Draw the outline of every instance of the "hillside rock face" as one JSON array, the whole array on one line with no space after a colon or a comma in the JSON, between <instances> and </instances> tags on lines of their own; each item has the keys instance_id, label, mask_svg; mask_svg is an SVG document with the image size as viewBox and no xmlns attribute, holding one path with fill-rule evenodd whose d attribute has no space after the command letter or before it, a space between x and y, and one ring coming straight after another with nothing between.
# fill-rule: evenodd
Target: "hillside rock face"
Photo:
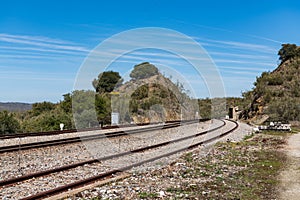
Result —
<instances>
[{"instance_id":1,"label":"hillside rock face","mask_svg":"<svg viewBox=\"0 0 300 200\"><path fill-rule=\"evenodd\" d=\"M117 94L112 102L113 103L112 107L113 111L120 112L120 121L134 121L135 123L158 122L171 120L190 119L194 119L196 111L198 110L198 105L196 100L192 100L176 85L169 79L158 73L147 78L133 79L123 84L113 91Z\"/></svg>"},{"instance_id":2,"label":"hillside rock face","mask_svg":"<svg viewBox=\"0 0 300 200\"><path fill-rule=\"evenodd\" d=\"M251 121L258 124L262 123L267 120L272 121L280 121L294 123L292 122L300 121L300 56L296 55L282 62L274 71L270 72L263 72L260 77L259 76L254 84L255 88L251 91L247 92L244 96L252 101L251 102L248 109L247 109L242 112L240 117Z\"/></svg>"}]
</instances>

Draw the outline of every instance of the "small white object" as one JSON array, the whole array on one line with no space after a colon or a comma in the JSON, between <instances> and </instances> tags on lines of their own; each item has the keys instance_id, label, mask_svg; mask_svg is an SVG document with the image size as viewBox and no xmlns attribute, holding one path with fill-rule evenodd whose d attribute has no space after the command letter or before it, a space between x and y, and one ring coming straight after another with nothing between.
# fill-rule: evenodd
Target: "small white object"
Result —
<instances>
[{"instance_id":1,"label":"small white object","mask_svg":"<svg viewBox=\"0 0 300 200\"><path fill-rule=\"evenodd\" d=\"M195 119L198 119L199 117L199 112L196 112L195 115Z\"/></svg>"},{"instance_id":2,"label":"small white object","mask_svg":"<svg viewBox=\"0 0 300 200\"><path fill-rule=\"evenodd\" d=\"M159 194L160 197L164 197L165 195L164 191L160 191Z\"/></svg>"},{"instance_id":3,"label":"small white object","mask_svg":"<svg viewBox=\"0 0 300 200\"><path fill-rule=\"evenodd\" d=\"M253 132L256 133L260 132L259 131L259 128L255 127L254 129L253 127Z\"/></svg>"},{"instance_id":4,"label":"small white object","mask_svg":"<svg viewBox=\"0 0 300 200\"><path fill-rule=\"evenodd\" d=\"M111 115L111 125L119 125L119 113L117 112L112 112Z\"/></svg>"},{"instance_id":5,"label":"small white object","mask_svg":"<svg viewBox=\"0 0 300 200\"><path fill-rule=\"evenodd\" d=\"M60 123L60 130L63 130L64 128L64 124L62 123Z\"/></svg>"}]
</instances>

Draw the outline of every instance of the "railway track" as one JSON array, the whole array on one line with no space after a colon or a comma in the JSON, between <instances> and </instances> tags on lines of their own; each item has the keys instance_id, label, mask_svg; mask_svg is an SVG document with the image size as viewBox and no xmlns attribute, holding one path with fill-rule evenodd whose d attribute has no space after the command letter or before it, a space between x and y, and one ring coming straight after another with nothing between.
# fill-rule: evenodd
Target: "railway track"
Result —
<instances>
[{"instance_id":1,"label":"railway track","mask_svg":"<svg viewBox=\"0 0 300 200\"><path fill-rule=\"evenodd\" d=\"M124 125L122 126L106 126L101 128L101 127L90 128L82 129L75 129L61 130L42 132L23 133L9 134L5 134L0 136L0 139L6 139L23 138L27 137L44 136L49 136L62 134L80 132L87 131L102 130L113 129L118 128L131 127L135 125ZM142 126L147 125L149 124L139 124L136 126Z\"/></svg>"},{"instance_id":2,"label":"railway track","mask_svg":"<svg viewBox=\"0 0 300 200\"><path fill-rule=\"evenodd\" d=\"M22 133L8 134L4 134L0 135L0 140L8 139L21 138L27 137L42 136L47 136L63 134L70 133L82 132L89 131L102 130L106 130L120 128L134 127L139 126L143 126L150 125L150 123L137 123L139 124L130 125L132 124L124 125L119 125L109 126L99 127L80 129L75 129L61 130L42 132ZM181 122L180 120L175 120L173 121L167 121L164 123L168 124L172 123ZM159 124L158 122L154 122L156 123L151 123L152 125ZM209 119L201 119L201 121L204 121ZM185 120L184 122L191 121L189 120Z\"/></svg>"},{"instance_id":3,"label":"railway track","mask_svg":"<svg viewBox=\"0 0 300 200\"><path fill-rule=\"evenodd\" d=\"M95 159L91 160L64 166L56 168L19 177L2 181L0 183L0 187L18 184L19 182L38 177L50 175L50 174L67 170L81 166L103 161L125 156L130 154L142 152L153 149L168 145L169 144L178 142L186 140L206 134L217 130L225 126L225 121L223 121L223 124L219 126L212 129L195 134L177 139L164 142L153 145L140 148L118 154L104 157L99 159ZM67 190L85 185L111 176L116 173L125 171L130 169L159 159L165 157L175 154L182 151L187 150L186 146L185 148L180 148L170 152L148 159L123 167L116 169L110 170L104 173L99 174L83 180L76 181L66 185L62 186L24 198L25 199L39 199L59 193L63 192ZM205 140L195 143L187 148L190 149L213 141L223 137L235 130L238 126L237 122L232 122L235 123L234 128L217 135Z\"/></svg>"},{"instance_id":4,"label":"railway track","mask_svg":"<svg viewBox=\"0 0 300 200\"><path fill-rule=\"evenodd\" d=\"M142 128L130 130L122 131L116 131L108 133L97 135L89 135L85 136L68 138L45 141L30 143L16 145L4 146L0 147L0 153L3 153L15 151L26 150L35 148L39 148L59 145L68 144L86 141L103 139L106 138L118 137L131 134L135 134L152 131L157 130L174 128L182 125L194 123L198 122L199 120L187 120L185 121L180 121L168 122L168 124ZM200 121L204 121L205 120L200 120Z\"/></svg>"}]
</instances>

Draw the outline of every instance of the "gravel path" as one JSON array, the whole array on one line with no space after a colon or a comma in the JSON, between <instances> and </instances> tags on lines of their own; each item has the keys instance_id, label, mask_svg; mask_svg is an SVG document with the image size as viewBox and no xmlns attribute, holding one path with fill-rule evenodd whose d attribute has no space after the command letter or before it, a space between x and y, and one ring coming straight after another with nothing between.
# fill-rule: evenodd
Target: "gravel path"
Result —
<instances>
[{"instance_id":1,"label":"gravel path","mask_svg":"<svg viewBox=\"0 0 300 200\"><path fill-rule=\"evenodd\" d=\"M292 200L299 200L300 196L300 135L299 133L289 137L288 142L288 143L285 149L287 153L288 157L288 165L287 163L288 168L281 173L280 178L281 184L279 189L280 193L280 199L285 200L287 199Z\"/></svg>"}]
</instances>

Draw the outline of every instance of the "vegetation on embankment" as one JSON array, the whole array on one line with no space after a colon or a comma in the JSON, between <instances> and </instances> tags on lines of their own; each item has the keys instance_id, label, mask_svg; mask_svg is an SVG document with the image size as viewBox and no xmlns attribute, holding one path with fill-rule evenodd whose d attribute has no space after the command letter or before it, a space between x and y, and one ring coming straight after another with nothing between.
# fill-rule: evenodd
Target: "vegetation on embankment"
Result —
<instances>
[{"instance_id":1,"label":"vegetation on embankment","mask_svg":"<svg viewBox=\"0 0 300 200\"><path fill-rule=\"evenodd\" d=\"M186 167L180 171L182 177L188 179L200 180L198 184L184 184L177 187L171 187L167 189L171 196L175 195L186 194L189 198L208 199L275 199L277 195L276 190L279 183L278 176L280 172L285 166L286 158L285 154L279 150L285 142L285 137L281 135L268 133L270 134L259 134L244 141L236 143L218 143L208 155L200 159L193 157L193 153L186 154L184 158L186 163Z\"/></svg>"},{"instance_id":2,"label":"vegetation on embankment","mask_svg":"<svg viewBox=\"0 0 300 200\"><path fill-rule=\"evenodd\" d=\"M265 119L269 118L269 121L276 121L291 122L300 121L300 106L299 108L300 100L300 47L298 47L294 44L283 44L278 53L280 62L279 66L273 72L264 72L259 76L254 84L254 89L243 94L245 101L251 102L248 107L241 115L244 119L255 120L264 117Z\"/></svg>"}]
</instances>

